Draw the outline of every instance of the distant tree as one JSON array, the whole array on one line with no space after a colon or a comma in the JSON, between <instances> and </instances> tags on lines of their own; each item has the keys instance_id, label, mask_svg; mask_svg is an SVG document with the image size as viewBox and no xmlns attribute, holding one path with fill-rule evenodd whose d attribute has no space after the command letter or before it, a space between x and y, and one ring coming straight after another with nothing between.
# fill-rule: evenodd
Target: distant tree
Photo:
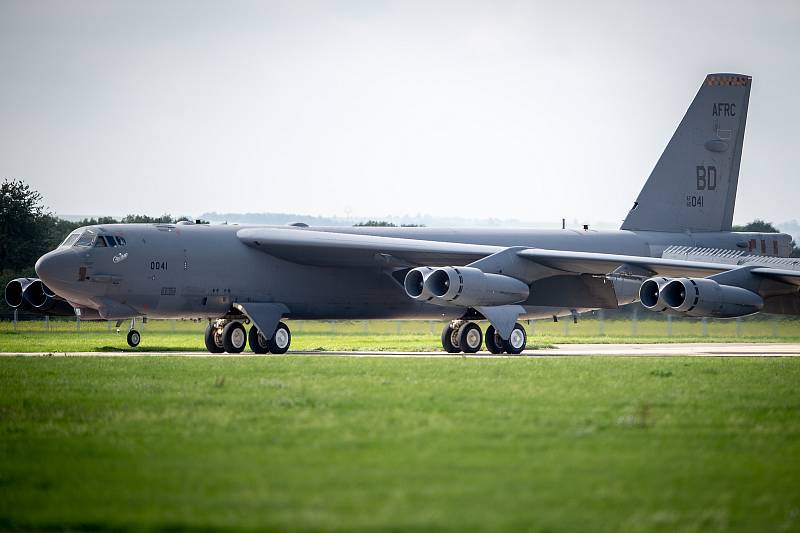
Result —
<instances>
[{"instance_id":1,"label":"distant tree","mask_svg":"<svg viewBox=\"0 0 800 533\"><path fill-rule=\"evenodd\" d=\"M354 227L396 227L396 225L390 222L382 221L369 220L366 222L361 222L354 224Z\"/></svg>"},{"instance_id":2,"label":"distant tree","mask_svg":"<svg viewBox=\"0 0 800 533\"><path fill-rule=\"evenodd\" d=\"M771 223L760 219L756 219L751 222L744 225L735 225L732 227L732 231L739 232L750 232L773 233L777 233L781 232Z\"/></svg>"},{"instance_id":3,"label":"distant tree","mask_svg":"<svg viewBox=\"0 0 800 533\"><path fill-rule=\"evenodd\" d=\"M361 222L354 224L354 227L397 227L397 225L393 223L386 221L381 221L369 220L366 222ZM400 227L424 227L424 225L420 224L401 224Z\"/></svg>"},{"instance_id":4,"label":"distant tree","mask_svg":"<svg viewBox=\"0 0 800 533\"><path fill-rule=\"evenodd\" d=\"M128 215L122 219L121 223L172 223L176 221L168 214L164 214L159 217L152 217L145 215Z\"/></svg>"},{"instance_id":5,"label":"distant tree","mask_svg":"<svg viewBox=\"0 0 800 533\"><path fill-rule=\"evenodd\" d=\"M53 218L43 205L41 194L22 181L5 179L0 187L0 272L7 270L15 271L30 269L38 258L47 251Z\"/></svg>"}]
</instances>

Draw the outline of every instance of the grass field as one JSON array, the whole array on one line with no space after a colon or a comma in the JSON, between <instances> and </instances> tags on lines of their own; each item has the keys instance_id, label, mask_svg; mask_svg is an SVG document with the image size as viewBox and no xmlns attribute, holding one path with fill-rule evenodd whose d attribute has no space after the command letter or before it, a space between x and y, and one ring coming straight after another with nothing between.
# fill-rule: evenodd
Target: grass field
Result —
<instances>
[{"instance_id":1,"label":"grass field","mask_svg":"<svg viewBox=\"0 0 800 533\"><path fill-rule=\"evenodd\" d=\"M526 324L529 336L529 349L558 343L715 342L747 341L760 342L800 342L800 320L757 317L740 320L710 320L705 323L699 320L644 319L639 321L583 319L576 325L567 319L556 323L544 320ZM441 351L439 336L444 323L413 321L312 322L294 321L290 323L293 335L292 349L306 351L365 350L406 351ZM0 351L32 352L83 351L110 351L131 350L125 340L126 326L117 335L111 324L104 322L82 322L78 332L75 321L35 321L18 323L0 322ZM143 340L137 351L204 351L203 336L205 323L185 321L150 321L143 329Z\"/></svg>"},{"instance_id":2,"label":"grass field","mask_svg":"<svg viewBox=\"0 0 800 533\"><path fill-rule=\"evenodd\" d=\"M800 359L643 358L365 359L284 356L257 358L0 358L0 529L123 531L642 531L800 531Z\"/></svg>"}]
</instances>

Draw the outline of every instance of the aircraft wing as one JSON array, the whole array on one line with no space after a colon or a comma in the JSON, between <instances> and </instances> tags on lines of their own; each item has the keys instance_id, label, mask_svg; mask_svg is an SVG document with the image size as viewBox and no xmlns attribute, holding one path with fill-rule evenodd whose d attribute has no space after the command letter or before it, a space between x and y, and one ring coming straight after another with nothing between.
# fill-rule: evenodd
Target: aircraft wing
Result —
<instances>
[{"instance_id":1,"label":"aircraft wing","mask_svg":"<svg viewBox=\"0 0 800 533\"><path fill-rule=\"evenodd\" d=\"M622 267L633 267L650 275L661 275L667 277L690 276L708 276L739 267L736 265L647 257L587 252L580 252L527 248L517 252L517 256L558 271L580 274L594 274L599 275L608 274Z\"/></svg>"},{"instance_id":2,"label":"aircraft wing","mask_svg":"<svg viewBox=\"0 0 800 533\"><path fill-rule=\"evenodd\" d=\"M750 270L751 273L759 276L766 277L792 285L800 286L800 271L793 270L779 269L768 267L757 267Z\"/></svg>"},{"instance_id":3,"label":"aircraft wing","mask_svg":"<svg viewBox=\"0 0 800 533\"><path fill-rule=\"evenodd\" d=\"M563 273L576 274L603 275L626 270L643 278L656 275L671 277L693 276L704 277L740 268L740 265L589 252L581 252L519 247L508 247L413 239L311 230L302 228L264 227L240 229L237 233L238 238L247 246L291 262L319 266L344 267L371 267L380 266L397 267L470 265L491 270L502 270L514 255L537 268L519 271L519 278L528 283L546 277ZM786 270L769 267L755 267L750 270L753 274L800 287L800 271ZM507 273L517 269L508 268Z\"/></svg>"},{"instance_id":4,"label":"aircraft wing","mask_svg":"<svg viewBox=\"0 0 800 533\"><path fill-rule=\"evenodd\" d=\"M246 245L271 255L296 263L320 266L356 266L367 267L381 265L402 267L464 265L503 250L506 247L433 241L311 230L300 228L270 228L245 228L238 231L237 236Z\"/></svg>"}]
</instances>

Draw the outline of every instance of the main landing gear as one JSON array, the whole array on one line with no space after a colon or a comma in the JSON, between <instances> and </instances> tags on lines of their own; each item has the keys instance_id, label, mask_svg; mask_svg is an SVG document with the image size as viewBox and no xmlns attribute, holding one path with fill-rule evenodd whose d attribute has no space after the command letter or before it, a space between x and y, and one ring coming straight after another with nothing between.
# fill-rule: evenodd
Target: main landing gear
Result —
<instances>
[{"instance_id":1,"label":"main landing gear","mask_svg":"<svg viewBox=\"0 0 800 533\"><path fill-rule=\"evenodd\" d=\"M462 320L456 320L449 323L442 332L442 347L449 353L475 353L479 351L484 341L484 336L479 325L473 322ZM516 323L508 340L503 340L492 325L486 329L485 341L486 349L494 354L508 353L514 355L520 354L526 347L527 337L524 327L520 324Z\"/></svg>"},{"instance_id":2,"label":"main landing gear","mask_svg":"<svg viewBox=\"0 0 800 533\"><path fill-rule=\"evenodd\" d=\"M287 353L291 343L291 333L286 323L280 322L271 338L267 338L254 324L250 328L249 333L246 332L245 327L241 322L235 320L219 319L208 324L204 337L206 347L210 353L241 353L249 342L251 350L255 353L260 354L272 353L277 354Z\"/></svg>"}]
</instances>

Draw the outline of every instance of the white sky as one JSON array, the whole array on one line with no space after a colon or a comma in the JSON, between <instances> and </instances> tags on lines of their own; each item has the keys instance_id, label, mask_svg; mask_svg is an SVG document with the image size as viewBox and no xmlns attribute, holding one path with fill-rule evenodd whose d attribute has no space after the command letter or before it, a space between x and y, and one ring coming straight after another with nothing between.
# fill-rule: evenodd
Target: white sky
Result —
<instances>
[{"instance_id":1,"label":"white sky","mask_svg":"<svg viewBox=\"0 0 800 533\"><path fill-rule=\"evenodd\" d=\"M128 213L287 212L321 215L381 216L419 213L545 221L621 222L707 72L739 72L754 76L735 220L741 223L760 216L777 222L798 218L795 200L800 192L796 160L800 118L800 2L428 2L272 2L12 1L0 1L0 177L21 178L43 193L49 207L60 213L124 214Z\"/></svg>"}]
</instances>

